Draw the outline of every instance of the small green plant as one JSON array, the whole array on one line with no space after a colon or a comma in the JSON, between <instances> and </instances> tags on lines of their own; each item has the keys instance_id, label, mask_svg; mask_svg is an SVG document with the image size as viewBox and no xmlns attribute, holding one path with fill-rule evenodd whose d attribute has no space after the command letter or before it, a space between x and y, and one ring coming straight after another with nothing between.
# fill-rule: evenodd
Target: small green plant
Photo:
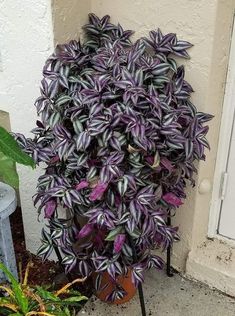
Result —
<instances>
[{"instance_id":1,"label":"small green plant","mask_svg":"<svg viewBox=\"0 0 235 316\"><path fill-rule=\"evenodd\" d=\"M18 187L19 183L18 175L15 169L15 162L34 168L35 164L32 158L22 151L18 144L15 140L4 128L0 126L0 177L3 181L16 188Z\"/></svg>"},{"instance_id":2,"label":"small green plant","mask_svg":"<svg viewBox=\"0 0 235 316\"><path fill-rule=\"evenodd\" d=\"M56 316L72 316L76 314L75 308L80 306L80 302L88 299L84 296L82 296L80 292L70 289L73 284L83 282L85 279L76 279L70 283L67 284L57 291L51 291L45 286L39 286L31 287L28 283L28 276L31 263L28 263L24 276L20 272L20 281L18 282L5 266L0 261L0 269L5 273L9 280L10 284L8 285L0 285L0 289L6 296L0 298L0 316L29 316L33 315Z\"/></svg>"}]
</instances>

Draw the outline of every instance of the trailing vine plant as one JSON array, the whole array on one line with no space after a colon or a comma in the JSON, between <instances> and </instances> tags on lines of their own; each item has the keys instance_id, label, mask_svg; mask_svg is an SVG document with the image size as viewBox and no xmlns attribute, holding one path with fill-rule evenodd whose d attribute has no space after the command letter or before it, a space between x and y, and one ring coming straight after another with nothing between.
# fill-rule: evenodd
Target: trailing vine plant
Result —
<instances>
[{"instance_id":1,"label":"trailing vine plant","mask_svg":"<svg viewBox=\"0 0 235 316\"><path fill-rule=\"evenodd\" d=\"M185 73L184 66L177 64L175 57L189 58L187 51L192 45L188 42L178 39L174 33L164 35L160 29L150 32L148 38L142 38L133 43L129 40L133 32L111 23L108 14L100 19L93 14L89 14L89 23L84 26L85 38L84 42L74 40L64 45L58 45L44 66L41 87L41 95L35 103L37 111L41 118L33 130L34 138L29 139L18 133L15 137L25 152L31 155L37 164L43 161L46 165L44 174L39 178L35 203L38 207L39 214L43 213L48 222L42 233L42 245L38 252L45 259L52 253L54 244L61 251L66 272L76 268L80 275L84 277L96 272L96 290L100 287L102 272L107 271L115 282L118 275L127 273L130 268L132 272L132 279L136 286L143 281L144 271L153 267L161 270L164 264L163 259L154 253L155 249L166 249L178 236L176 227L167 226L166 221L169 211L180 206L186 197L185 190L187 180L194 186L195 161L205 160L204 148L210 148L205 136L208 131L208 126L204 124L211 119L211 115L198 111L191 101L190 96L193 91L191 86L184 78ZM126 292L118 286L106 299L111 300L123 297ZM137 261L133 260L133 251L128 240L132 237L137 255ZM58 210L59 205L64 208L64 216ZM79 219L83 218L84 226L79 225Z\"/></svg>"}]
</instances>

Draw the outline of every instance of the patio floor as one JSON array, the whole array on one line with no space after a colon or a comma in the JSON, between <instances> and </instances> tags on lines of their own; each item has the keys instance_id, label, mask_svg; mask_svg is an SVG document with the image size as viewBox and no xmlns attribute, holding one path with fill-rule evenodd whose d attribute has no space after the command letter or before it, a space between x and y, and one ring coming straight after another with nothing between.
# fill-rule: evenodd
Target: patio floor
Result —
<instances>
[{"instance_id":1,"label":"patio floor","mask_svg":"<svg viewBox=\"0 0 235 316\"><path fill-rule=\"evenodd\" d=\"M235 316L235 299L224 295L215 290L211 289L205 285L182 278L179 274L175 274L173 278L167 277L164 273L152 270L147 274L144 286L145 299L147 316L200 316ZM91 316L130 316L141 316L138 298L137 294L132 301L124 305L120 306L109 305L101 302L94 297L93 296L78 315Z\"/></svg>"}]
</instances>

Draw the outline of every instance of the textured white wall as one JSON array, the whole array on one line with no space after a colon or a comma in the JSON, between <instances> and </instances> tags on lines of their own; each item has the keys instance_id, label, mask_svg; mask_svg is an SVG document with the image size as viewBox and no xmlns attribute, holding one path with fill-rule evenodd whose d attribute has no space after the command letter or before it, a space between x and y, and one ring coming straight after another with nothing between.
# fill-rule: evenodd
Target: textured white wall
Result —
<instances>
[{"instance_id":1,"label":"textured white wall","mask_svg":"<svg viewBox=\"0 0 235 316\"><path fill-rule=\"evenodd\" d=\"M60 43L68 42L69 40L81 38L83 34L82 27L87 22L88 14L91 10L91 0L71 0L67 1L63 0L52 0L52 9L54 32L54 40L55 44Z\"/></svg>"},{"instance_id":2,"label":"textured white wall","mask_svg":"<svg viewBox=\"0 0 235 316\"><path fill-rule=\"evenodd\" d=\"M207 180L212 186L216 157L224 91L232 24L235 5L235 0L163 0L159 1L153 0L92 0L91 10L99 16L109 14L114 22L120 22L124 28L136 31L135 37L146 36L150 30L160 27L163 33L172 32L177 33L178 37L189 41L195 45L189 52L192 60L184 62L181 58L178 62L186 64L186 78L192 85L195 91L192 98L194 102L200 110L214 114L215 118L210 124L209 140L212 148L207 154L207 161L199 164L199 170L196 189L188 190L187 199L183 207L178 210L173 222L179 226L181 241L174 246L173 262L175 267L193 277L199 279L228 293L235 295L235 249L228 243L222 243L217 240L211 241L207 239L208 223L211 196L211 192L201 193L200 184Z\"/></svg>"},{"instance_id":3,"label":"textured white wall","mask_svg":"<svg viewBox=\"0 0 235 316\"><path fill-rule=\"evenodd\" d=\"M2 71L0 71L0 110L9 111L12 131L19 132L29 135L29 131L35 126L36 112L34 105L34 101L39 94L39 87L42 69L45 60L50 54L53 48L53 36L51 10L51 5L50 0L0 0L0 42L1 64ZM37 214L32 202L32 195L35 193L36 181L41 170L33 171L28 168L19 166L18 169L20 177L20 194L23 213L26 241L27 247L30 251L35 252L39 244L40 230L40 225L37 221Z\"/></svg>"},{"instance_id":4,"label":"textured white wall","mask_svg":"<svg viewBox=\"0 0 235 316\"><path fill-rule=\"evenodd\" d=\"M92 9L97 15L102 16L109 13L113 22L120 22L124 29L131 29L135 31L135 38L148 35L148 31L159 28L162 30L163 34L171 32L176 33L179 38L193 43L195 46L188 51L191 57L191 60L178 59L178 64L186 64L186 78L196 91L192 96L193 101L199 109L203 110L207 107L205 102L209 81L209 77L213 45L214 25L216 14L217 4L217 0L200 0L196 1L180 0L174 1L168 0L160 1L150 0L146 1L136 0L120 0L113 2L106 0L92 0ZM187 197L184 206L177 211L177 215L174 219L175 225L179 226L181 238L181 242L174 246L174 262L176 267L181 270L184 270L188 254L191 248L195 197L196 190L188 190ZM214 113L214 108L210 112Z\"/></svg>"},{"instance_id":5,"label":"textured white wall","mask_svg":"<svg viewBox=\"0 0 235 316\"><path fill-rule=\"evenodd\" d=\"M53 49L53 43L59 42L78 37L80 33L80 26L86 21L88 11L93 12L100 16L107 14L111 15L113 22L119 22L127 29L132 29L136 31L135 37L146 35L149 30L159 27L165 32L176 32L179 37L192 42L195 46L190 50L191 60L187 62L186 77L193 86L196 92L193 96L193 100L200 110L207 111L216 115L211 125L209 137L212 149L206 162L199 165L198 185L195 189L188 192L188 198L184 206L177 213L175 223L180 226L180 232L183 240L174 247L174 265L183 272L186 268L187 274L217 287L230 294L235 294L235 248L218 241L208 241L207 232L210 202L211 196L210 192L202 194L197 190L204 178L212 183L213 179L216 156L225 80L227 66L232 22L235 4L235 0L164 0L160 1L152 0L118 0L114 1L106 0L52 0L52 12L50 0L0 0L0 53L1 57L0 64L0 110L4 110L10 113L12 130L29 134L30 129L35 125L36 113L33 103L39 92L39 84L41 77L41 70L45 60ZM23 211L27 246L30 251L35 252L39 242L40 225L36 222L36 212L33 207L31 197L35 191L36 180L39 172L20 167L21 185L20 191Z\"/></svg>"}]
</instances>

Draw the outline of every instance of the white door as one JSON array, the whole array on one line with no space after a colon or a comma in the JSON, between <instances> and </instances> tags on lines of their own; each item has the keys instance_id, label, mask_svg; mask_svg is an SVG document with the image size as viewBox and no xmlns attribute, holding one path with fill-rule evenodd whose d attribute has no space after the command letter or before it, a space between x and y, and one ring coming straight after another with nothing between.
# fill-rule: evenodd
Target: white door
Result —
<instances>
[{"instance_id":1,"label":"white door","mask_svg":"<svg viewBox=\"0 0 235 316\"><path fill-rule=\"evenodd\" d=\"M219 234L232 239L235 239L235 132L234 119L233 124L232 134L230 140L230 145L228 157L227 162L227 166L226 170L224 174L222 189L221 195L222 199L218 232ZM235 99L234 102L235 105Z\"/></svg>"},{"instance_id":2,"label":"white door","mask_svg":"<svg viewBox=\"0 0 235 316\"><path fill-rule=\"evenodd\" d=\"M211 204L209 225L208 230L208 237L215 237L219 235L235 240L235 113L235 37L235 19L231 39L231 43L229 63L227 75L222 117L220 131L220 136L217 157Z\"/></svg>"},{"instance_id":3,"label":"white door","mask_svg":"<svg viewBox=\"0 0 235 316\"><path fill-rule=\"evenodd\" d=\"M217 201L219 217L217 223L217 234L230 238L235 240L235 113L235 42L235 26L232 33L230 56L226 85L223 109L223 114L220 135L220 142L218 151L217 172L215 173L216 177L220 182L220 188Z\"/></svg>"}]
</instances>

